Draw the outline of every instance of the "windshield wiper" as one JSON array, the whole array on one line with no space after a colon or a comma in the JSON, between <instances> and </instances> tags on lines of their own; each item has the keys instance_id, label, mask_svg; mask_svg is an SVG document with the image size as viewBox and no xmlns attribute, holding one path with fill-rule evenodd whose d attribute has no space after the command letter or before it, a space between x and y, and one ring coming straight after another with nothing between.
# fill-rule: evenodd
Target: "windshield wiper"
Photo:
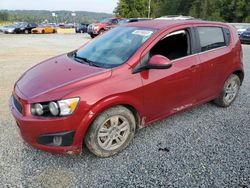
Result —
<instances>
[{"instance_id":1,"label":"windshield wiper","mask_svg":"<svg viewBox=\"0 0 250 188\"><path fill-rule=\"evenodd\" d=\"M91 66L99 67L101 66L92 61L84 57L77 56L77 51L74 51L73 53L73 57L77 59L79 59L85 62Z\"/></svg>"}]
</instances>

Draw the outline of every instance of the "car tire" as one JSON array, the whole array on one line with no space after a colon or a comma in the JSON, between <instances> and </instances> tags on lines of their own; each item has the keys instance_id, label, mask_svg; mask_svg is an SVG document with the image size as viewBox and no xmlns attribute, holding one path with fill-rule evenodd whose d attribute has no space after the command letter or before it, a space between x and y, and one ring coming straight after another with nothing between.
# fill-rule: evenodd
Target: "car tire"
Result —
<instances>
[{"instance_id":1,"label":"car tire","mask_svg":"<svg viewBox=\"0 0 250 188\"><path fill-rule=\"evenodd\" d=\"M96 35L92 34L90 34L90 35L92 39L96 37Z\"/></svg>"},{"instance_id":2,"label":"car tire","mask_svg":"<svg viewBox=\"0 0 250 188\"><path fill-rule=\"evenodd\" d=\"M90 152L94 154L99 157L108 157L112 156L125 149L129 144L132 140L134 136L136 128L136 123L135 118L132 112L128 109L122 106L117 106L109 109L100 114L94 121L89 128L86 135L84 140L86 145Z\"/></svg>"},{"instance_id":3,"label":"car tire","mask_svg":"<svg viewBox=\"0 0 250 188\"><path fill-rule=\"evenodd\" d=\"M237 75L233 74L229 76L229 77L224 84L223 88L218 98L215 99L214 102L217 105L221 107L228 107L233 103L237 96L238 95L241 84L240 78Z\"/></svg>"},{"instance_id":4,"label":"car tire","mask_svg":"<svg viewBox=\"0 0 250 188\"><path fill-rule=\"evenodd\" d=\"M45 32L45 30L42 30L42 34L46 33Z\"/></svg>"},{"instance_id":5,"label":"car tire","mask_svg":"<svg viewBox=\"0 0 250 188\"><path fill-rule=\"evenodd\" d=\"M99 35L101 35L106 31L103 29L101 29L99 33Z\"/></svg>"},{"instance_id":6,"label":"car tire","mask_svg":"<svg viewBox=\"0 0 250 188\"><path fill-rule=\"evenodd\" d=\"M24 30L25 35L26 34L29 34L29 31L28 30Z\"/></svg>"}]
</instances>

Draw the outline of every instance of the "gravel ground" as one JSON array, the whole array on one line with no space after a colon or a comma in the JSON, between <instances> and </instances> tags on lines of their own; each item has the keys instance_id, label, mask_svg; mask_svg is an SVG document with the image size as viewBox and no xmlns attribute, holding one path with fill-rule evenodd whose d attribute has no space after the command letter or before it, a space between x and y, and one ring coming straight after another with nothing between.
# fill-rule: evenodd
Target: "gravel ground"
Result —
<instances>
[{"instance_id":1,"label":"gravel ground","mask_svg":"<svg viewBox=\"0 0 250 188\"><path fill-rule=\"evenodd\" d=\"M44 59L77 48L90 38L85 35L7 35L0 34L0 42L1 46L0 53L0 102L1 106L0 113L0 187L238 187L245 188L250 187L250 73L250 46L244 46L245 80L238 98L232 106L226 109L217 107L211 103L202 105L164 120L138 131L132 144L123 152L113 157L103 159L95 157L86 150L80 155L54 155L37 150L25 144L15 130L15 123L8 108L8 100L14 83L24 70Z\"/></svg>"}]
</instances>

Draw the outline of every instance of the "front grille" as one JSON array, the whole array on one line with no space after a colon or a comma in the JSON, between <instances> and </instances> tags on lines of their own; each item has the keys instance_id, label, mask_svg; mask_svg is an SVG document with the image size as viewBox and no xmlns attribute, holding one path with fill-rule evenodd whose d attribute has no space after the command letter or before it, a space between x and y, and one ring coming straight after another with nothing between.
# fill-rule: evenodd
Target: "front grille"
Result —
<instances>
[{"instance_id":1,"label":"front grille","mask_svg":"<svg viewBox=\"0 0 250 188\"><path fill-rule=\"evenodd\" d=\"M91 24L91 25L88 26L87 30L88 32L92 32L94 27L95 26Z\"/></svg>"},{"instance_id":2,"label":"front grille","mask_svg":"<svg viewBox=\"0 0 250 188\"><path fill-rule=\"evenodd\" d=\"M22 114L22 106L20 102L14 97L13 96L13 100L15 108Z\"/></svg>"}]
</instances>

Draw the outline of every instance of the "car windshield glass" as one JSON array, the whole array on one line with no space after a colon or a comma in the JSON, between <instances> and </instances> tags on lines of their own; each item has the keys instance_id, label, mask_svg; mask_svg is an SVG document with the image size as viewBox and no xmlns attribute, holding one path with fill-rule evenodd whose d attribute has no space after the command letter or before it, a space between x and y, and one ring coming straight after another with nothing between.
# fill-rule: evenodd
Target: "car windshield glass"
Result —
<instances>
[{"instance_id":1,"label":"car windshield glass","mask_svg":"<svg viewBox=\"0 0 250 188\"><path fill-rule=\"evenodd\" d=\"M20 23L16 26L21 27L25 27L29 24L25 23Z\"/></svg>"},{"instance_id":2,"label":"car windshield glass","mask_svg":"<svg viewBox=\"0 0 250 188\"><path fill-rule=\"evenodd\" d=\"M106 23L110 22L110 19L105 19L101 21L99 22L101 23Z\"/></svg>"},{"instance_id":3,"label":"car windshield glass","mask_svg":"<svg viewBox=\"0 0 250 188\"><path fill-rule=\"evenodd\" d=\"M128 23L129 20L127 19L123 19L125 20L121 20L118 22L118 26L119 25L123 24Z\"/></svg>"},{"instance_id":4,"label":"car windshield glass","mask_svg":"<svg viewBox=\"0 0 250 188\"><path fill-rule=\"evenodd\" d=\"M102 36L94 40L82 48L75 52L73 56L76 60L82 59L86 63L92 62L91 64L99 67L108 68L112 68L120 65L126 62L142 45L144 43L151 37L156 30L149 29L145 28L131 27L118 27L108 32Z\"/></svg>"}]
</instances>

